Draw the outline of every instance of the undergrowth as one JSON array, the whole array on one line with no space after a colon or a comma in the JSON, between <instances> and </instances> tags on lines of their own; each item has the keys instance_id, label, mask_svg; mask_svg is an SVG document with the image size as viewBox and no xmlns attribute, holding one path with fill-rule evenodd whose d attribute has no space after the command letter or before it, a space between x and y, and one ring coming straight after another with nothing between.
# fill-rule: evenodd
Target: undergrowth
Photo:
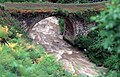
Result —
<instances>
[{"instance_id":1,"label":"undergrowth","mask_svg":"<svg viewBox=\"0 0 120 77\"><path fill-rule=\"evenodd\" d=\"M59 21L60 31L62 35L64 31L64 28L65 22L63 18L60 18Z\"/></svg>"}]
</instances>

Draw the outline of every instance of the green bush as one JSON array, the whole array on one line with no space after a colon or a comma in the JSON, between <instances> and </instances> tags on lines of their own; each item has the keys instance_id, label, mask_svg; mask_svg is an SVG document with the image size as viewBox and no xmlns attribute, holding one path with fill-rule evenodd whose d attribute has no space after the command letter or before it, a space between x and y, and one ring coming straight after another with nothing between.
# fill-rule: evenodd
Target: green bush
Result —
<instances>
[{"instance_id":1,"label":"green bush","mask_svg":"<svg viewBox=\"0 0 120 77\"><path fill-rule=\"evenodd\" d=\"M92 39L86 36L82 35L78 35L77 39L75 40L75 44L81 49L87 49L88 46L91 45L92 41Z\"/></svg>"},{"instance_id":2,"label":"green bush","mask_svg":"<svg viewBox=\"0 0 120 77\"><path fill-rule=\"evenodd\" d=\"M65 25L64 19L61 18L59 21L59 23L61 34L63 34L64 30L64 23Z\"/></svg>"},{"instance_id":3,"label":"green bush","mask_svg":"<svg viewBox=\"0 0 120 77\"><path fill-rule=\"evenodd\" d=\"M107 67L109 69L106 75L103 75L103 77L119 77L120 75L120 21L119 23L120 19L120 5L118 0L113 0L112 3L113 4L107 4L107 10L101 12L98 16L91 18L96 21L97 24L98 22L98 26L94 27L94 30L92 30L97 32L91 32L87 35L89 36L80 36L80 38L78 38L77 45L80 47L86 48L87 51L85 52L91 61L95 62L97 65L101 65ZM90 41L91 43L88 42Z\"/></svg>"},{"instance_id":4,"label":"green bush","mask_svg":"<svg viewBox=\"0 0 120 77\"><path fill-rule=\"evenodd\" d=\"M86 11L81 12L77 12L73 14L78 18L82 19L86 21L86 23L92 22L90 18L91 16L95 16L100 13L97 11L86 9Z\"/></svg>"},{"instance_id":5,"label":"green bush","mask_svg":"<svg viewBox=\"0 0 120 77\"><path fill-rule=\"evenodd\" d=\"M119 48L120 50L120 38L119 40L120 36L119 37L120 29L119 31L120 27L119 24L120 16L119 18L120 14L120 5L116 3L115 3L111 5L108 5L108 10L101 12L102 13L98 16L92 19L96 20L96 21L99 25L98 24L99 33L102 38L102 44L101 44L103 47L111 52L116 52L114 53L119 54L120 52Z\"/></svg>"},{"instance_id":6,"label":"green bush","mask_svg":"<svg viewBox=\"0 0 120 77\"><path fill-rule=\"evenodd\" d=\"M105 62L105 66L109 67L110 70L117 71L115 72L119 74L115 77L119 77L118 76L120 73L120 21L119 23L120 19L120 5L119 3L120 1L116 0L112 0L112 4L110 5L109 3L107 6L107 10L102 12L101 13L100 15L94 18L93 19L99 24L97 28L99 29L99 35L101 36L102 40L100 44L105 50L110 51L108 52L112 54L110 55L109 56L105 61L104 64Z\"/></svg>"},{"instance_id":7,"label":"green bush","mask_svg":"<svg viewBox=\"0 0 120 77\"><path fill-rule=\"evenodd\" d=\"M83 50L87 50L84 52L89 58L89 59L97 65L100 66L104 63L104 60L108 57L110 53L109 54L107 50L105 50L102 46L101 47L99 43L101 43L101 39L99 35L97 30L94 30L90 32L87 36L83 35L78 35L77 40L76 38L75 43L77 46L78 47ZM103 52L104 51L106 52Z\"/></svg>"}]
</instances>

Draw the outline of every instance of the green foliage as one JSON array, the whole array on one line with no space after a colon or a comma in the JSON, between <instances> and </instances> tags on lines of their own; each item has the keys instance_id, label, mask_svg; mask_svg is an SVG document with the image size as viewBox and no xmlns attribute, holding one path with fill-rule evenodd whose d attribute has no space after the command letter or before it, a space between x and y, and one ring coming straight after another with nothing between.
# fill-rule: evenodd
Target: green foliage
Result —
<instances>
[{"instance_id":1,"label":"green foliage","mask_svg":"<svg viewBox=\"0 0 120 77\"><path fill-rule=\"evenodd\" d=\"M104 50L105 49L101 46L100 45L99 43L101 42L101 39L99 35L97 30L94 30L90 32L87 36L83 35L78 35L77 39L75 41L76 45L81 49L83 50L86 49L85 54L87 54L87 55L92 62L93 62L97 65L102 65L103 64L105 59L109 56L110 52L109 54L108 51ZM106 52L103 52L104 51Z\"/></svg>"},{"instance_id":2,"label":"green foliage","mask_svg":"<svg viewBox=\"0 0 120 77\"><path fill-rule=\"evenodd\" d=\"M93 30L95 31L91 31L88 35L78 35L75 41L76 45L78 45L78 47L80 47L82 49L88 49L88 47L94 44L96 44L96 42L100 41L99 34L98 36L98 31L97 30Z\"/></svg>"},{"instance_id":3,"label":"green foliage","mask_svg":"<svg viewBox=\"0 0 120 77\"><path fill-rule=\"evenodd\" d=\"M89 0L76 0L75 3L88 3L92 1Z\"/></svg>"},{"instance_id":4,"label":"green foliage","mask_svg":"<svg viewBox=\"0 0 120 77\"><path fill-rule=\"evenodd\" d=\"M101 12L101 14L93 19L97 21L96 22L100 23L99 24L98 29L99 27L100 32L100 36L103 38L102 43L101 45L106 49L110 51L111 53L111 51L119 54L120 52L120 27L119 23L120 19L120 5L118 4L114 5L110 5L108 6L108 10L106 11Z\"/></svg>"},{"instance_id":5,"label":"green foliage","mask_svg":"<svg viewBox=\"0 0 120 77\"><path fill-rule=\"evenodd\" d=\"M63 35L64 29L64 23L65 25L64 19L61 18L59 21L60 30Z\"/></svg>"},{"instance_id":6,"label":"green foliage","mask_svg":"<svg viewBox=\"0 0 120 77\"><path fill-rule=\"evenodd\" d=\"M119 70L120 68L120 62L119 64L120 60L119 57L115 55L112 55L106 59L105 64L108 68L116 70Z\"/></svg>"},{"instance_id":7,"label":"green foliage","mask_svg":"<svg viewBox=\"0 0 120 77\"><path fill-rule=\"evenodd\" d=\"M97 21L95 22L99 22L97 23L99 24L97 28L99 29L99 35L101 36L102 40L100 44L105 50L110 51L108 52L112 54L110 55L109 56L105 61L104 64L105 62L105 66L110 67L108 68L114 72L114 73L119 74L120 74L120 21L119 23L120 19L120 6L119 1L117 1L113 0L112 4L110 5L109 3L107 6L108 10L101 12L101 14L93 19ZM111 75L109 72L108 75L109 73L111 77ZM118 75L115 76L118 77Z\"/></svg>"},{"instance_id":8,"label":"green foliage","mask_svg":"<svg viewBox=\"0 0 120 77\"><path fill-rule=\"evenodd\" d=\"M20 22L16 19L12 17L11 16L8 12L3 10L3 12L1 12L0 17L0 22L1 26L7 26L9 28L9 32L8 37L12 38L15 37L16 37L18 31L18 33L26 34L21 27ZM11 26L12 26L12 27L11 28Z\"/></svg>"},{"instance_id":9,"label":"green foliage","mask_svg":"<svg viewBox=\"0 0 120 77\"><path fill-rule=\"evenodd\" d=\"M91 46L92 40L93 39L87 38L87 36L82 35L78 35L77 39L75 41L76 45L80 48L82 49L86 49L90 44Z\"/></svg>"},{"instance_id":10,"label":"green foliage","mask_svg":"<svg viewBox=\"0 0 120 77\"><path fill-rule=\"evenodd\" d=\"M95 16L100 13L97 11L86 9L86 11L81 12L77 12L73 14L75 15L79 18L85 20L87 22L91 22L90 16L91 18L91 16Z\"/></svg>"},{"instance_id":11,"label":"green foliage","mask_svg":"<svg viewBox=\"0 0 120 77\"><path fill-rule=\"evenodd\" d=\"M73 0L59 0L56 2L61 3L71 3L75 1Z\"/></svg>"},{"instance_id":12,"label":"green foliage","mask_svg":"<svg viewBox=\"0 0 120 77\"><path fill-rule=\"evenodd\" d=\"M116 71L112 70L111 70L105 75L103 76L106 77L120 77L120 73Z\"/></svg>"},{"instance_id":13,"label":"green foliage","mask_svg":"<svg viewBox=\"0 0 120 77\"><path fill-rule=\"evenodd\" d=\"M69 15L69 12L60 8L54 10L56 11L52 14L57 16L58 15L64 16L64 17Z\"/></svg>"},{"instance_id":14,"label":"green foliage","mask_svg":"<svg viewBox=\"0 0 120 77\"><path fill-rule=\"evenodd\" d=\"M107 4L107 10L101 12L100 15L96 16L97 17L92 17L92 19L94 19L98 24L98 26L93 28L92 34L91 32L87 35L89 36L81 36L79 37L77 42L79 47L83 47L82 46L88 51L85 52L91 61L95 62L98 65L102 65L108 68L109 69L106 75L101 76L104 77L119 77L120 75L120 21L119 23L120 19L120 6L119 2L117 2L114 0L113 0L112 4ZM90 41L91 43L88 42ZM94 31L96 32L93 32Z\"/></svg>"}]
</instances>

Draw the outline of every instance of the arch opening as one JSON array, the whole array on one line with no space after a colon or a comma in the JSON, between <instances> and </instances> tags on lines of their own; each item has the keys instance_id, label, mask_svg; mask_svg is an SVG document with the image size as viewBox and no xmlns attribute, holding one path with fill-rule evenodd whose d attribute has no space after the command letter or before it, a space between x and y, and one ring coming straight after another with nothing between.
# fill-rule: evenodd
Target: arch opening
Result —
<instances>
[{"instance_id":1,"label":"arch opening","mask_svg":"<svg viewBox=\"0 0 120 77\"><path fill-rule=\"evenodd\" d=\"M72 22L71 22L69 18L65 17L64 19L65 19L64 31L63 35L64 39L68 41L70 43L74 45L75 36L74 38L75 34L74 27Z\"/></svg>"},{"instance_id":2,"label":"arch opening","mask_svg":"<svg viewBox=\"0 0 120 77\"><path fill-rule=\"evenodd\" d=\"M53 16L57 18L59 18L57 19L62 21L62 22L58 24L60 27L60 29L61 33L59 34L63 35L64 40L66 40L72 44L74 43L73 40L74 42L74 37L75 33L72 21L70 21L69 17L68 17L64 15L60 15L62 14L58 15L57 13L57 15L53 13L45 12L39 12L41 13L36 12L34 13L18 13L16 14L12 13L11 16L12 16L20 21L21 25L21 28L28 33L29 33L29 32L33 27L35 24L44 19L49 17ZM59 25L63 24L62 25L62 26ZM62 20L61 19L62 17Z\"/></svg>"}]
</instances>

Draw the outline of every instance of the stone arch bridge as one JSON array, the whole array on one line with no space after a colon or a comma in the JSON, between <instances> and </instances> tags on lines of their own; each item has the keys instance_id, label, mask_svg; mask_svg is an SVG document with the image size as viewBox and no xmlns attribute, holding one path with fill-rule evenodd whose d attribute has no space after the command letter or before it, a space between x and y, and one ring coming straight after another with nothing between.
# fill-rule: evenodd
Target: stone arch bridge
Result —
<instances>
[{"instance_id":1,"label":"stone arch bridge","mask_svg":"<svg viewBox=\"0 0 120 77\"><path fill-rule=\"evenodd\" d=\"M35 24L41 20L51 16L55 16L59 18L64 18L65 23L63 37L71 43L74 44L74 40L76 39L76 36L80 34L81 35L86 35L89 31L90 27L95 26L95 23L93 22L88 22L90 23L86 22L83 18L77 17L78 16L74 15L74 12L78 12L85 11L87 9L94 9L94 11L103 9L105 4L105 3L88 4L74 5L70 4L72 5L67 4L69 5L61 4L30 4L32 5L28 4L23 4L11 3L13 4L9 3L6 3L2 5L10 12L12 13L10 14L20 21L23 26L23 27L26 31L30 31ZM64 9L62 10L66 10L70 13L67 16L63 14L56 13L53 9L57 8L55 7L60 8ZM18 13L15 13L16 12Z\"/></svg>"},{"instance_id":2,"label":"stone arch bridge","mask_svg":"<svg viewBox=\"0 0 120 77\"><path fill-rule=\"evenodd\" d=\"M11 14L11 15L20 21L21 21L22 26L21 26L25 31L29 32L36 23L48 17L54 16L58 18L63 18L64 20L64 24L65 22L64 26L64 30L63 35L64 39L68 40L70 43L74 44L74 40L76 39L76 36L80 34L81 35L86 35L89 31L90 27L95 26L95 24L96 23L92 22L87 23L84 19L78 18L76 16L72 15L70 17L70 15L68 16L58 15L46 12L40 13L37 12L37 13L32 14L34 13L27 13L15 14Z\"/></svg>"}]
</instances>

